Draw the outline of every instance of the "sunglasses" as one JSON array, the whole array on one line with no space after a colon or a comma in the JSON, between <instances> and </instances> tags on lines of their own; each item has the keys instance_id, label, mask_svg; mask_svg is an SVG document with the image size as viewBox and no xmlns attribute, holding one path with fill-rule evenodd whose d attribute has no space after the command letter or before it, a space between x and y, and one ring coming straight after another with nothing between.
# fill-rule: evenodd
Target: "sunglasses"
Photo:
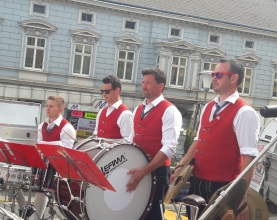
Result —
<instances>
[{"instance_id":1,"label":"sunglasses","mask_svg":"<svg viewBox=\"0 0 277 220\"><path fill-rule=\"evenodd\" d=\"M103 94L105 91L105 94L110 94L110 90L111 91L116 89L108 89L106 90L100 89L101 94Z\"/></svg>"},{"instance_id":2,"label":"sunglasses","mask_svg":"<svg viewBox=\"0 0 277 220\"><path fill-rule=\"evenodd\" d=\"M223 75L233 75L236 73L228 72L212 72L211 76L212 74L212 79L215 75L217 79L221 79Z\"/></svg>"}]
</instances>

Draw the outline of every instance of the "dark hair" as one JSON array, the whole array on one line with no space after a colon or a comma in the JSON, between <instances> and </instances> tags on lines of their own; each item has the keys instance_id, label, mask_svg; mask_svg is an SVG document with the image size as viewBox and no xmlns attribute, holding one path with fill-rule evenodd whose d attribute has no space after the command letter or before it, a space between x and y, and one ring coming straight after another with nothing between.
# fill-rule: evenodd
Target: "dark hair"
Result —
<instances>
[{"instance_id":1,"label":"dark hair","mask_svg":"<svg viewBox=\"0 0 277 220\"><path fill-rule=\"evenodd\" d=\"M145 68L143 69L142 70L142 74L143 76L148 75L153 75L155 79L155 81L159 84L163 83L165 87L166 81L166 77L165 73L161 70L157 68Z\"/></svg>"},{"instance_id":2,"label":"dark hair","mask_svg":"<svg viewBox=\"0 0 277 220\"><path fill-rule=\"evenodd\" d=\"M120 91L122 86L120 79L118 77L111 75L110 75L106 77L101 81L105 84L107 84L111 83L113 89L120 88Z\"/></svg>"},{"instance_id":3,"label":"dark hair","mask_svg":"<svg viewBox=\"0 0 277 220\"><path fill-rule=\"evenodd\" d=\"M228 62L230 63L230 67L229 72L231 72L237 74L238 74L239 78L238 79L237 86L239 86L242 81L244 77L244 71L243 64L239 61L235 59L223 59L223 58L219 60L219 63L223 63Z\"/></svg>"}]
</instances>

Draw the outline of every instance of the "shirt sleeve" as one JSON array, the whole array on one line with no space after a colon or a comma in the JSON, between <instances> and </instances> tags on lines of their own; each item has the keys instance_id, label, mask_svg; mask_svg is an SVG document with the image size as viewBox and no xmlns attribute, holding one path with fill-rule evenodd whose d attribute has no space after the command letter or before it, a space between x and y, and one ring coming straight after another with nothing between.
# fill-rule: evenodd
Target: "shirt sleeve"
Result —
<instances>
[{"instance_id":1,"label":"shirt sleeve","mask_svg":"<svg viewBox=\"0 0 277 220\"><path fill-rule=\"evenodd\" d=\"M93 133L95 135L97 135L98 131L98 127L99 121L100 116L103 109L101 109L98 113L96 119L96 124L95 129Z\"/></svg>"},{"instance_id":2,"label":"shirt sleeve","mask_svg":"<svg viewBox=\"0 0 277 220\"><path fill-rule=\"evenodd\" d=\"M131 143L133 143L134 132L134 124L133 125L133 126L132 126L130 134L128 138L126 138L127 141ZM134 123L134 120L135 115L138 107L136 107L133 112L132 117L132 123Z\"/></svg>"},{"instance_id":3,"label":"shirt sleeve","mask_svg":"<svg viewBox=\"0 0 277 220\"><path fill-rule=\"evenodd\" d=\"M127 140L129 140L129 137L133 128L133 121L132 112L128 110L126 110L122 112L118 118L117 123L120 129L120 133L123 138Z\"/></svg>"},{"instance_id":4,"label":"shirt sleeve","mask_svg":"<svg viewBox=\"0 0 277 220\"><path fill-rule=\"evenodd\" d=\"M69 148L73 148L73 147L75 140L71 139L73 138L76 139L76 132L72 125L69 123L67 123L63 128L60 134L61 141L64 146L65 147ZM67 133L69 134L66 134Z\"/></svg>"},{"instance_id":5,"label":"shirt sleeve","mask_svg":"<svg viewBox=\"0 0 277 220\"><path fill-rule=\"evenodd\" d=\"M259 131L260 127L260 120L258 115L254 109L252 107L248 106L243 106L238 112L235 117L233 125L234 125L234 130L236 134L238 143L239 144L240 152L243 155L256 156L258 155L258 151L257 147Z\"/></svg>"},{"instance_id":6,"label":"shirt sleeve","mask_svg":"<svg viewBox=\"0 0 277 220\"><path fill-rule=\"evenodd\" d=\"M161 151L166 154L168 158L172 158L175 153L179 138L182 125L182 116L178 109L174 106L169 106L166 110L162 118L163 125L162 126L162 138L161 142L163 146L160 150Z\"/></svg>"}]
</instances>

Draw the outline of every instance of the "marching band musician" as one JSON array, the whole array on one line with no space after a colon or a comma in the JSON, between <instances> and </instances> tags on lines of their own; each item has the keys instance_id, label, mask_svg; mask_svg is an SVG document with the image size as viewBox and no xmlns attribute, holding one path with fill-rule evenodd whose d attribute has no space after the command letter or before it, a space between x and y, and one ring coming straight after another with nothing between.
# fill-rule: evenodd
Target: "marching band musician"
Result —
<instances>
[{"instance_id":1,"label":"marching band musician","mask_svg":"<svg viewBox=\"0 0 277 220\"><path fill-rule=\"evenodd\" d=\"M102 85L101 93L107 103L99 112L96 119L96 126L95 130L93 134L98 136L100 138L120 139L122 138L127 139L131 132L133 126L132 117L132 112L128 110L128 109L122 102L120 98L120 94L122 85L120 80L118 77L110 75L106 77L102 80L103 84Z\"/></svg>"},{"instance_id":2,"label":"marching band musician","mask_svg":"<svg viewBox=\"0 0 277 220\"><path fill-rule=\"evenodd\" d=\"M165 194L169 187L169 177L171 158L174 155L182 124L182 117L180 112L173 104L166 100L164 98L162 94L166 83L166 77L163 71L159 69L143 69L142 72L143 77L142 86L142 96L145 98L142 104L137 107L133 112L134 128L129 138L129 140L147 152L151 156L152 160L143 168L136 168L129 171L128 172L131 176L130 180L126 186L127 187L126 191L131 192L135 190L143 177L155 170L157 180L155 193L151 208L145 219L146 220L163 220L159 204L159 200L163 200Z\"/></svg>"},{"instance_id":3,"label":"marching band musician","mask_svg":"<svg viewBox=\"0 0 277 220\"><path fill-rule=\"evenodd\" d=\"M43 123L38 126L38 142L43 141L61 141L64 147L72 148L74 143L74 139L76 138L76 132L72 125L66 120L61 115L63 111L64 105L64 99L60 96L54 95L48 97L47 102L47 107L46 109L47 117ZM41 219L45 210L48 201L48 197L42 192L37 192L36 194L35 201L34 205L36 210L36 213L34 217L34 220ZM22 190L19 190L17 199L19 206L19 214L21 215L23 207L26 203ZM48 165L51 166L51 164Z\"/></svg>"},{"instance_id":4,"label":"marching band musician","mask_svg":"<svg viewBox=\"0 0 277 220\"><path fill-rule=\"evenodd\" d=\"M243 65L238 61L234 59L221 59L212 74L212 79L214 90L218 95L214 100L205 105L201 114L200 123L197 135L194 141L185 155L175 168L175 173L171 176L171 180L177 175L182 167L195 157L195 162L192 179L190 183L189 194L194 194L203 197L208 203L213 193L235 179L252 161L258 154L257 146L259 129L259 118L255 110L240 98L237 89L243 79L244 75ZM238 208L233 219L245 220L249 220L249 214L246 199L246 193ZM248 188L252 178L254 167L252 167L244 177ZM199 213L203 212L204 206L199 208ZM189 207L186 212L190 212Z\"/></svg>"}]
</instances>

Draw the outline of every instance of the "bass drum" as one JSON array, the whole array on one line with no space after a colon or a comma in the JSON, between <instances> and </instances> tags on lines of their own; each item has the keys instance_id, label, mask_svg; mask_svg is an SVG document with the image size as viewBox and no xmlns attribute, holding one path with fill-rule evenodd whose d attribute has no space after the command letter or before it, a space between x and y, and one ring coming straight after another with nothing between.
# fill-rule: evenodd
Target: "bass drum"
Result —
<instances>
[{"instance_id":1,"label":"bass drum","mask_svg":"<svg viewBox=\"0 0 277 220\"><path fill-rule=\"evenodd\" d=\"M103 190L89 183L89 187L86 187L84 182L59 178L55 179L55 198L61 211L67 219L81 219L83 218L93 220L105 219L124 220L134 220L143 219L150 209L154 194L155 188L155 177L153 172L144 177L138 186L136 190L130 193L126 193L126 186L132 176L126 173L133 168L141 168L148 164L150 160L143 150L136 146L126 143L122 140L104 140L93 138L88 138L79 143L74 146L75 149L87 152L97 166L105 175L107 179L115 189L117 191Z\"/></svg>"}]
</instances>

